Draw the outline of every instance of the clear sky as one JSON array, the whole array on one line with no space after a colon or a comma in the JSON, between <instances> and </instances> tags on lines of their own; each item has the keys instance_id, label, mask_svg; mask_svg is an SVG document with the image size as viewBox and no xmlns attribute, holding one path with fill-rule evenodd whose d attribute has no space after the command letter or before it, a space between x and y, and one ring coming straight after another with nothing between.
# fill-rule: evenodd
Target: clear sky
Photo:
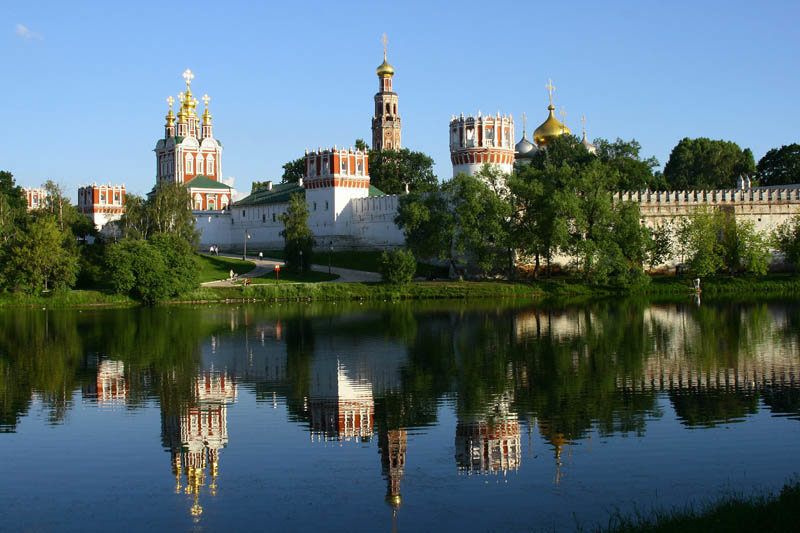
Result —
<instances>
[{"instance_id":1,"label":"clear sky","mask_svg":"<svg viewBox=\"0 0 800 533\"><path fill-rule=\"evenodd\" d=\"M452 113L512 113L520 138L522 111L528 115L528 134L546 118L547 78L553 78L555 108L565 107L567 126L580 135L580 114L586 114L588 137L637 139L645 156L655 155L663 165L681 137L728 139L753 150L757 161L768 149L797 141L800 50L800 2L739 2L735 1L527 2L315 2L48 2L4 0L0 6L0 170L10 170L22 186L37 186L49 178L62 183L75 199L77 186L94 181L126 184L130 192L145 193L155 182L154 144L164 133L165 98L185 89L180 74L188 67L196 74L192 88L196 97L209 93L216 137L224 144L223 175L235 178L235 188L247 192L253 180L280 179L283 164L315 146L352 145L357 137L371 140L370 123L378 84L375 69L382 60L381 33L388 33L388 60L395 68L394 89L399 95L398 111L403 121L403 146L432 155L440 180L451 177L447 125Z\"/></svg>"}]
</instances>

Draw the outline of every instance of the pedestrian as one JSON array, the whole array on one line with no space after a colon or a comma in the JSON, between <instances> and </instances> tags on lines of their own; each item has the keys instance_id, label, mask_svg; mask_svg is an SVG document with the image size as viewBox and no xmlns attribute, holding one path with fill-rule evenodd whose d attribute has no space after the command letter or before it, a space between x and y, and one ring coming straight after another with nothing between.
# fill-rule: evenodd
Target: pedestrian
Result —
<instances>
[{"instance_id":1,"label":"pedestrian","mask_svg":"<svg viewBox=\"0 0 800 533\"><path fill-rule=\"evenodd\" d=\"M694 289L697 291L695 292L700 292L701 289L700 288L701 281L699 277L698 277L694 279Z\"/></svg>"},{"instance_id":2,"label":"pedestrian","mask_svg":"<svg viewBox=\"0 0 800 533\"><path fill-rule=\"evenodd\" d=\"M229 279L232 281L234 277L234 271L231 269L230 268L229 275Z\"/></svg>"},{"instance_id":3,"label":"pedestrian","mask_svg":"<svg viewBox=\"0 0 800 533\"><path fill-rule=\"evenodd\" d=\"M263 252L259 252L258 256L259 258L259 260L263 260Z\"/></svg>"},{"instance_id":4,"label":"pedestrian","mask_svg":"<svg viewBox=\"0 0 800 533\"><path fill-rule=\"evenodd\" d=\"M209 253L210 255L214 255L214 245L211 245L209 249Z\"/></svg>"},{"instance_id":5,"label":"pedestrian","mask_svg":"<svg viewBox=\"0 0 800 533\"><path fill-rule=\"evenodd\" d=\"M215 255L218 256L219 254L219 250L217 245L214 246Z\"/></svg>"}]
</instances>

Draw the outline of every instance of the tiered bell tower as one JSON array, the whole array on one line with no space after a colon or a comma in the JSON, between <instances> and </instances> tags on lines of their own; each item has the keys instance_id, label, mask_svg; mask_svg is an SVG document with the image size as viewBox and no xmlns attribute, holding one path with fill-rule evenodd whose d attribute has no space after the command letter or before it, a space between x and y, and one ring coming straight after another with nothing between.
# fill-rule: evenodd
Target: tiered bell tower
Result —
<instances>
[{"instance_id":1,"label":"tiered bell tower","mask_svg":"<svg viewBox=\"0 0 800 533\"><path fill-rule=\"evenodd\" d=\"M384 45L384 59L381 65L377 68L376 72L379 79L379 91L375 96L375 112L372 122L372 149L377 151L385 149L398 150L402 148L401 137L401 120L397 111L398 95L392 90L392 80L394 73L394 68L387 63L386 52L387 39L385 33L382 40Z\"/></svg>"}]
</instances>

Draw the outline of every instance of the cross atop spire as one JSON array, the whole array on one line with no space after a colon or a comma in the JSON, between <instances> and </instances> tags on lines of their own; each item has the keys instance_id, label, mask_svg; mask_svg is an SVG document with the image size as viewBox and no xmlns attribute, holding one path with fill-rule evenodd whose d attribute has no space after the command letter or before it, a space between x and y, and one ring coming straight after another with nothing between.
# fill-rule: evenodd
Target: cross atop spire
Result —
<instances>
[{"instance_id":1,"label":"cross atop spire","mask_svg":"<svg viewBox=\"0 0 800 533\"><path fill-rule=\"evenodd\" d=\"M527 117L525 112L522 113L522 114L523 130L523 136L524 134L526 129L526 125Z\"/></svg>"},{"instance_id":2,"label":"cross atop spire","mask_svg":"<svg viewBox=\"0 0 800 533\"><path fill-rule=\"evenodd\" d=\"M168 96L166 100L169 106L169 107L171 111L174 101L175 101L173 97L172 96Z\"/></svg>"},{"instance_id":3,"label":"cross atop spire","mask_svg":"<svg viewBox=\"0 0 800 533\"><path fill-rule=\"evenodd\" d=\"M556 87L552 85L552 81L549 77L548 82L549 83L545 86L548 90L549 94L549 98L550 106L554 105L553 104L553 93L556 88Z\"/></svg>"},{"instance_id":4,"label":"cross atop spire","mask_svg":"<svg viewBox=\"0 0 800 533\"><path fill-rule=\"evenodd\" d=\"M580 120L582 124L583 134L585 138L586 131L586 129L585 127L586 121L585 114L582 114Z\"/></svg>"},{"instance_id":5,"label":"cross atop spire","mask_svg":"<svg viewBox=\"0 0 800 533\"><path fill-rule=\"evenodd\" d=\"M187 68L185 72L181 76L185 79L187 86L187 87L191 85L193 78L195 77L191 70Z\"/></svg>"},{"instance_id":6,"label":"cross atop spire","mask_svg":"<svg viewBox=\"0 0 800 533\"><path fill-rule=\"evenodd\" d=\"M206 93L202 98L203 102L207 108L208 104L211 100L211 99Z\"/></svg>"},{"instance_id":7,"label":"cross atop spire","mask_svg":"<svg viewBox=\"0 0 800 533\"><path fill-rule=\"evenodd\" d=\"M388 40L386 34L387 33L383 33L381 41L382 41L384 50L384 60L386 60L387 56L387 46Z\"/></svg>"}]
</instances>

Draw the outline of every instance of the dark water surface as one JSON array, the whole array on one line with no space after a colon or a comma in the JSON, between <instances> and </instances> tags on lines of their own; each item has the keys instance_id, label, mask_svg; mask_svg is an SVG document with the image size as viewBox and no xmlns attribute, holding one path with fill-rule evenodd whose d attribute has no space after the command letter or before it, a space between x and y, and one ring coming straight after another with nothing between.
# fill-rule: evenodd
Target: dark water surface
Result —
<instances>
[{"instance_id":1,"label":"dark water surface","mask_svg":"<svg viewBox=\"0 0 800 533\"><path fill-rule=\"evenodd\" d=\"M562 307L506 302L347 305L275 304L110 310L13 310L0 313L0 530L230 530L411 531L428 530L499 531L566 530L607 522L610 512L693 503L725 493L778 489L800 469L800 301L757 303L715 302L658 304L616 300Z\"/></svg>"}]
</instances>

